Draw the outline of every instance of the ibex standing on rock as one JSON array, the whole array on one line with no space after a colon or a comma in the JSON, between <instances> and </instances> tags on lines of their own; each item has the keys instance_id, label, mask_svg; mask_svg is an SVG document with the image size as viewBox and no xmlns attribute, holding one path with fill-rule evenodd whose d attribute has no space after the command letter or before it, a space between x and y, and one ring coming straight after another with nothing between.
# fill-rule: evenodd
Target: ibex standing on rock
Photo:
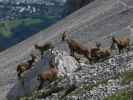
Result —
<instances>
[{"instance_id":1,"label":"ibex standing on rock","mask_svg":"<svg viewBox=\"0 0 133 100\"><path fill-rule=\"evenodd\" d=\"M99 54L97 53L100 51L101 43L96 42L96 47L90 49L90 59L91 57L90 63L98 61L100 58Z\"/></svg>"},{"instance_id":2,"label":"ibex standing on rock","mask_svg":"<svg viewBox=\"0 0 133 100\"><path fill-rule=\"evenodd\" d=\"M111 56L112 52L112 48L111 47L109 48L101 48L101 43L97 44L99 45L96 44L96 45L99 50L97 51L97 55L99 59L105 59Z\"/></svg>"},{"instance_id":3,"label":"ibex standing on rock","mask_svg":"<svg viewBox=\"0 0 133 100\"><path fill-rule=\"evenodd\" d=\"M40 82L40 84L38 88L39 89L41 89L43 85L44 81L52 81L57 78L58 71L56 67L50 62L49 61L49 65L48 70L42 73L38 74L37 80L41 81Z\"/></svg>"},{"instance_id":4,"label":"ibex standing on rock","mask_svg":"<svg viewBox=\"0 0 133 100\"><path fill-rule=\"evenodd\" d=\"M66 41L69 47L71 56L75 57L76 58L74 54L75 51L76 53L84 55L88 60L90 60L89 53L89 49L82 46L83 45L78 42L78 41L71 38L68 33L64 32L62 37L62 41Z\"/></svg>"},{"instance_id":5,"label":"ibex standing on rock","mask_svg":"<svg viewBox=\"0 0 133 100\"><path fill-rule=\"evenodd\" d=\"M45 51L49 49L54 47L52 43L47 43L45 44L41 46L40 46L36 44L34 45L35 49L39 50L41 54L41 58L43 58L44 52Z\"/></svg>"},{"instance_id":6,"label":"ibex standing on rock","mask_svg":"<svg viewBox=\"0 0 133 100\"><path fill-rule=\"evenodd\" d=\"M119 38L112 36L112 43L111 47L113 48L114 44L116 44L118 48L119 52L119 54L123 53L125 48L126 49L128 54L129 49L129 38L127 36L119 37Z\"/></svg>"},{"instance_id":7,"label":"ibex standing on rock","mask_svg":"<svg viewBox=\"0 0 133 100\"><path fill-rule=\"evenodd\" d=\"M37 63L37 57L33 54L29 55L31 56L31 59L24 63L19 64L17 67L18 78L21 79L22 75L21 74L27 70L30 70L28 69L32 68L33 65L36 61Z\"/></svg>"}]
</instances>

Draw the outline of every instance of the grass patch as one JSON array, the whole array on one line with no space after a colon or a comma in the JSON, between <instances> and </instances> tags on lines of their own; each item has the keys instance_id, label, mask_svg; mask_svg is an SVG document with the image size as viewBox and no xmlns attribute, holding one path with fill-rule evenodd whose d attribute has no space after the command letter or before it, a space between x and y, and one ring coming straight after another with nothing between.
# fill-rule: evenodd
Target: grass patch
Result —
<instances>
[{"instance_id":1,"label":"grass patch","mask_svg":"<svg viewBox=\"0 0 133 100\"><path fill-rule=\"evenodd\" d=\"M6 21L0 22L0 35L1 35L8 38L9 36L10 38L13 34L12 30L20 26L21 27L22 26L27 27L31 27L38 24L43 23L45 21L50 21L51 22L56 20L57 18L53 16L41 16L37 17L39 16L35 17L37 16L30 18L25 18L12 20L8 20Z\"/></svg>"},{"instance_id":2,"label":"grass patch","mask_svg":"<svg viewBox=\"0 0 133 100\"><path fill-rule=\"evenodd\" d=\"M133 90L127 90L129 91L126 90L122 92L121 92L109 97L108 97L103 100L133 100Z\"/></svg>"},{"instance_id":3,"label":"grass patch","mask_svg":"<svg viewBox=\"0 0 133 100\"><path fill-rule=\"evenodd\" d=\"M133 81L133 71L129 71L122 74L124 75L121 75L122 79L121 84L127 84L131 81Z\"/></svg>"},{"instance_id":4,"label":"grass patch","mask_svg":"<svg viewBox=\"0 0 133 100\"><path fill-rule=\"evenodd\" d=\"M7 21L0 22L0 35L1 35L8 38L9 36L10 38L13 34L12 29L14 29L21 25L26 27L38 24L44 21L40 19L27 18L25 19L18 19Z\"/></svg>"},{"instance_id":5,"label":"grass patch","mask_svg":"<svg viewBox=\"0 0 133 100\"><path fill-rule=\"evenodd\" d=\"M31 26L32 25L41 23L43 20L39 19L34 19L28 18L24 20L21 20L21 24L25 25L26 26Z\"/></svg>"},{"instance_id":6,"label":"grass patch","mask_svg":"<svg viewBox=\"0 0 133 100\"><path fill-rule=\"evenodd\" d=\"M110 96L104 99L105 100L133 100L133 89L131 90L130 88L126 90L115 94L115 95ZM125 72L119 76L122 78L121 83L123 85L127 84L132 81L133 81L133 71L127 71L129 72Z\"/></svg>"}]
</instances>

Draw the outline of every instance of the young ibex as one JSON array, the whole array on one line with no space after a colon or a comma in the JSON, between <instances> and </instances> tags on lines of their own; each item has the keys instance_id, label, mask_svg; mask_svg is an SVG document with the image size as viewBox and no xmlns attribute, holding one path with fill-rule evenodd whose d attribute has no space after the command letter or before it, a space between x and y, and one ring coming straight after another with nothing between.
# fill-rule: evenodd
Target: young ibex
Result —
<instances>
[{"instance_id":1,"label":"young ibex","mask_svg":"<svg viewBox=\"0 0 133 100\"><path fill-rule=\"evenodd\" d=\"M29 68L33 68L32 67L35 62L37 62L38 59L37 58L34 54L29 55L31 56L31 59L24 63L19 64L17 67L18 78L21 79L23 71L24 73L25 71L31 69Z\"/></svg>"},{"instance_id":2,"label":"young ibex","mask_svg":"<svg viewBox=\"0 0 133 100\"><path fill-rule=\"evenodd\" d=\"M103 48L99 47L101 46L101 43L98 44L100 45L96 45L98 49L99 48L98 52L97 50L97 55L99 59L105 59L111 56L112 52L112 49L110 48Z\"/></svg>"}]
</instances>

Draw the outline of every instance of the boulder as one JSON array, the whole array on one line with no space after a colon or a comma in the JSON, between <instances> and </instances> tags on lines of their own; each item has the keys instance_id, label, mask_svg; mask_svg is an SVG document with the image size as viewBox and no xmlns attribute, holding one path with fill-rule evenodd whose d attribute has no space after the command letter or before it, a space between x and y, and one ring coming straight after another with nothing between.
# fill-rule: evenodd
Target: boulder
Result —
<instances>
[{"instance_id":1,"label":"boulder","mask_svg":"<svg viewBox=\"0 0 133 100\"><path fill-rule=\"evenodd\" d=\"M53 49L53 50L50 51L50 53L49 58L52 59L52 63L56 66L59 71L59 75L58 73L59 76L69 75L79 69L80 67L79 63L76 61L76 59L71 56L66 52L65 51L61 51Z\"/></svg>"}]
</instances>

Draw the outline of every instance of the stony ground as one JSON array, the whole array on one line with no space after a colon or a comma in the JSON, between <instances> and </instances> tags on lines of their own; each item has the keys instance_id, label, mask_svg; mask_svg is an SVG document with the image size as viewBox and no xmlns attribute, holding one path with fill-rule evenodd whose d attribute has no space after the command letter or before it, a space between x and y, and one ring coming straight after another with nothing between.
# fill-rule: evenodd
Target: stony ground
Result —
<instances>
[{"instance_id":1,"label":"stony ground","mask_svg":"<svg viewBox=\"0 0 133 100\"><path fill-rule=\"evenodd\" d=\"M133 85L133 53L131 52L130 51L130 56L126 55L127 54L115 55L109 59L105 60L104 62L100 62L92 65L88 64L82 64L84 63L83 60L81 62L79 66L81 67L79 71L74 72L71 74L58 79L49 84L46 83L43 89L42 90L33 92L31 96L24 97L19 100L23 100L67 100L102 100L107 97L111 96L116 93L122 91L130 89L133 91L132 89Z\"/></svg>"},{"instance_id":2,"label":"stony ground","mask_svg":"<svg viewBox=\"0 0 133 100\"><path fill-rule=\"evenodd\" d=\"M64 31L72 32L73 36L78 39L81 40L82 43L86 45L93 46L94 41L101 41L104 47L105 45L106 47L110 45L110 35L113 31L117 33L117 35L122 35L126 34L130 36L131 43L133 41L132 36L133 36L132 32L133 32L132 28L133 24L133 19L132 21L133 15L133 7L132 9L133 1L131 0L96 0L96 1L90 4L76 12L69 16L64 19L46 30L43 31L26 40L11 48L1 53L0 56L0 96L1 100L14 100L14 94L24 94L23 91L27 88L23 89L17 80L16 71L16 67L18 63L22 62L27 59L28 59L29 55L33 50L33 45L36 43L42 44L47 41L56 41L55 44L61 39L57 35ZM98 75L102 77L103 75L104 74L108 74L110 75L110 79L113 77L110 70L110 73L102 73L98 74ZM37 66L44 66L45 61L40 61ZM96 77L96 79L94 83L92 80L92 84L97 82L96 80L99 80L96 73L96 75L93 76L94 80ZM34 67L37 68L34 72L34 74L38 72L40 67ZM32 74L29 73L33 73L30 71L28 72L30 75L35 77L36 74L32 75ZM120 65L117 70L121 70L122 65L121 67ZM74 96L69 96L65 98L71 98ZM28 91L31 91L33 87L29 87L32 88ZM31 84L33 83L29 83L28 86ZM52 38L57 37L54 39ZM118 86L120 86L119 83ZM107 78L106 76L105 79ZM91 79L90 82L91 84ZM79 96L82 97L84 96Z\"/></svg>"}]
</instances>

